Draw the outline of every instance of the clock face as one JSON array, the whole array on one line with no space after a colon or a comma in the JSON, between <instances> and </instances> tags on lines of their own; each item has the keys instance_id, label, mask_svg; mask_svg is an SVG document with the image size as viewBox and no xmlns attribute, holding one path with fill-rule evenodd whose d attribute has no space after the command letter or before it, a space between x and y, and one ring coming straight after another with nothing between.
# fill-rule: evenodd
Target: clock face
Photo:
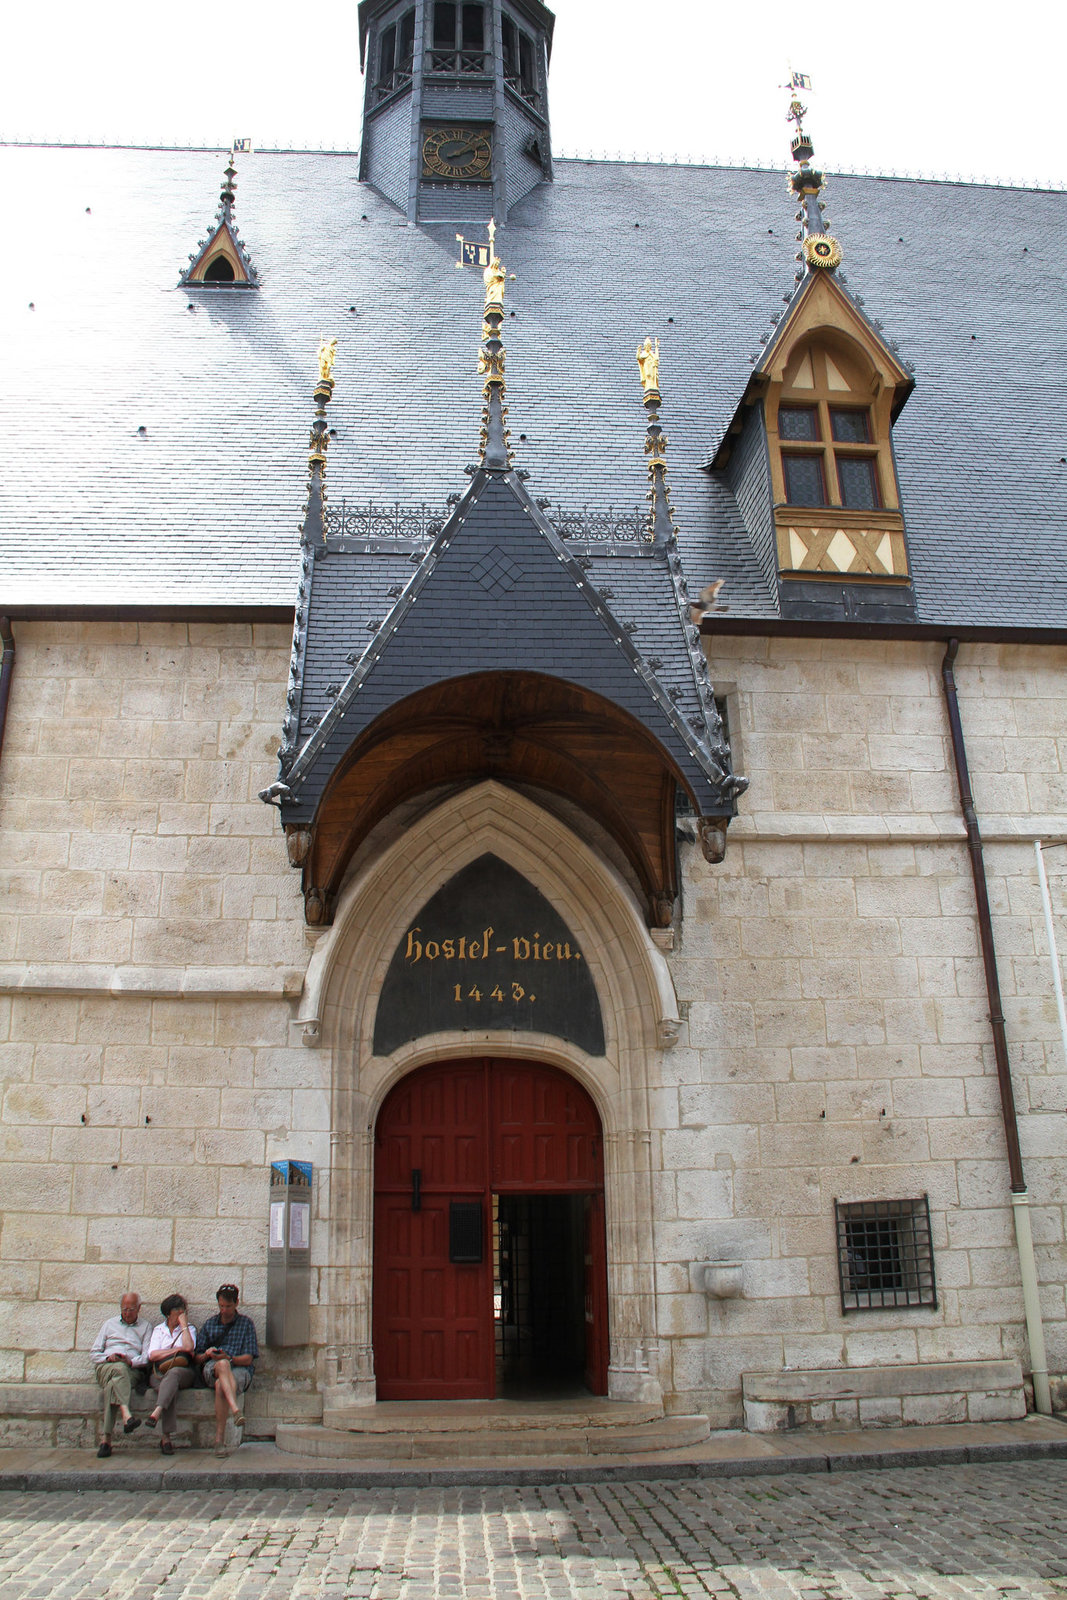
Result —
<instances>
[{"instance_id":1,"label":"clock face","mask_svg":"<svg viewBox=\"0 0 1067 1600\"><path fill-rule=\"evenodd\" d=\"M487 179L491 174L492 145L491 130L486 128L457 126L449 128L430 128L425 132L422 149L424 177L451 179Z\"/></svg>"}]
</instances>

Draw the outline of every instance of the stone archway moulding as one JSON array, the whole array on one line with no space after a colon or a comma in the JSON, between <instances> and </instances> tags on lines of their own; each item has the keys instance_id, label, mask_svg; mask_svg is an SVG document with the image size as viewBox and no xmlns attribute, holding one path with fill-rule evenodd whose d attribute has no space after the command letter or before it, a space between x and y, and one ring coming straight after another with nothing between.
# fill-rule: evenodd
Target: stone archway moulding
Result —
<instances>
[{"instance_id":1,"label":"stone archway moulding","mask_svg":"<svg viewBox=\"0 0 1067 1600\"><path fill-rule=\"evenodd\" d=\"M611 1347L609 1393L618 1398L657 1401L662 1397L655 1322L653 1217L651 1199L650 1089L659 1082L658 1055L678 1037L678 1004L668 965L648 933L640 909L622 879L562 822L525 796L489 780L457 793L419 819L378 858L362 867L343 888L332 928L321 937L309 966L299 1013L306 1043L331 1051L331 1163L327 1282L326 1409L333 1414L374 1400L371 1316L373 1129L385 1093L406 1073L430 1061L476 1055L534 1058L569 1071L592 1094L604 1127ZM526 1032L491 1030L439 1033L406 1044L387 1057L374 1057L372 1043L376 1002L393 951L427 900L460 869L490 850L526 876L564 918L581 945L600 997L607 1041L604 1057L592 1057L560 1038Z\"/></svg>"}]
</instances>

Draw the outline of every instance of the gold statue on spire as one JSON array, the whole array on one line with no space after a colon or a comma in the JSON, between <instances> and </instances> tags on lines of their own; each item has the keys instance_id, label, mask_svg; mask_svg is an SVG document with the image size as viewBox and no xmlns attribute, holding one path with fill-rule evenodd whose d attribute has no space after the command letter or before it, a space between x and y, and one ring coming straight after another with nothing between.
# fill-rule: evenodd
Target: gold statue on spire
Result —
<instances>
[{"instance_id":1,"label":"gold statue on spire","mask_svg":"<svg viewBox=\"0 0 1067 1600\"><path fill-rule=\"evenodd\" d=\"M652 337L646 337L643 344L638 346L636 356L640 371L642 387L645 393L658 392L659 365L660 357L658 337L653 343Z\"/></svg>"},{"instance_id":2,"label":"gold statue on spire","mask_svg":"<svg viewBox=\"0 0 1067 1600\"><path fill-rule=\"evenodd\" d=\"M483 272L483 281L485 285L485 306L503 306L505 286L509 276L514 282L515 274L508 275L496 251L495 244L496 227L495 220L491 219L488 225L488 231L490 244L489 253L490 259Z\"/></svg>"},{"instance_id":3,"label":"gold statue on spire","mask_svg":"<svg viewBox=\"0 0 1067 1600\"><path fill-rule=\"evenodd\" d=\"M318 354L320 381L333 383L333 369L336 356L337 344L337 337L328 340L323 337L318 347Z\"/></svg>"}]
</instances>

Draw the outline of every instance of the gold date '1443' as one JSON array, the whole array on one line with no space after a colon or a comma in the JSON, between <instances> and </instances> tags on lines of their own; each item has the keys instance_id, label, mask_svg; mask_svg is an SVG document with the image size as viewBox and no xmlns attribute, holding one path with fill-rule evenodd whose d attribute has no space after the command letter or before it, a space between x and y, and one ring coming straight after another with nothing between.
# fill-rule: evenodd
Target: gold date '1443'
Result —
<instances>
[{"instance_id":1,"label":"gold date '1443'","mask_svg":"<svg viewBox=\"0 0 1067 1600\"><path fill-rule=\"evenodd\" d=\"M530 937L519 936L494 944L495 930L491 925L475 937L462 936L437 940L418 938L422 930L416 925L408 933L404 960L411 965L423 960L466 961L486 960L490 955L502 955L517 961L582 961L581 951L572 948L569 942L542 941L538 931Z\"/></svg>"},{"instance_id":2,"label":"gold date '1443'","mask_svg":"<svg viewBox=\"0 0 1067 1600\"><path fill-rule=\"evenodd\" d=\"M465 997L462 992L463 985L458 983L454 985L454 1002L460 1002L465 998L479 1003L483 997L480 989L475 985L470 988ZM522 985L513 981L510 986L510 996L513 1001L519 1002L525 999L532 1003L537 999L534 993L527 994ZM503 1002L506 997L499 985L495 985L485 998Z\"/></svg>"}]
</instances>

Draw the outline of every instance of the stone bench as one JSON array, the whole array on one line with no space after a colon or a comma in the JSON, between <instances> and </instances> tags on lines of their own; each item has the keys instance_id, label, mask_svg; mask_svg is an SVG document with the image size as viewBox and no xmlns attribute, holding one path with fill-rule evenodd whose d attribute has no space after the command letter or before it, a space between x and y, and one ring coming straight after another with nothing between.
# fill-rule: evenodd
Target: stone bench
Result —
<instances>
[{"instance_id":1,"label":"stone bench","mask_svg":"<svg viewBox=\"0 0 1067 1600\"><path fill-rule=\"evenodd\" d=\"M835 1428L1013 1420L1027 1413L1021 1366L1019 1360L991 1360L742 1373L745 1428L753 1432L774 1432L800 1427Z\"/></svg>"},{"instance_id":2,"label":"stone bench","mask_svg":"<svg viewBox=\"0 0 1067 1600\"><path fill-rule=\"evenodd\" d=\"M0 1446L39 1445L88 1447L98 1440L102 1415L102 1393L95 1382L78 1383L0 1384ZM322 1420L322 1395L278 1387L275 1380L259 1376L241 1400L246 1420L244 1438L273 1439L278 1422L307 1424ZM195 1387L179 1394L175 1440L199 1447L208 1447L214 1440L214 1394L207 1388ZM128 1437L115 1432L116 1447L157 1447L158 1433L143 1428ZM134 1395L130 1406L135 1415L146 1416L153 1408L156 1396L150 1390L144 1396Z\"/></svg>"}]
</instances>

